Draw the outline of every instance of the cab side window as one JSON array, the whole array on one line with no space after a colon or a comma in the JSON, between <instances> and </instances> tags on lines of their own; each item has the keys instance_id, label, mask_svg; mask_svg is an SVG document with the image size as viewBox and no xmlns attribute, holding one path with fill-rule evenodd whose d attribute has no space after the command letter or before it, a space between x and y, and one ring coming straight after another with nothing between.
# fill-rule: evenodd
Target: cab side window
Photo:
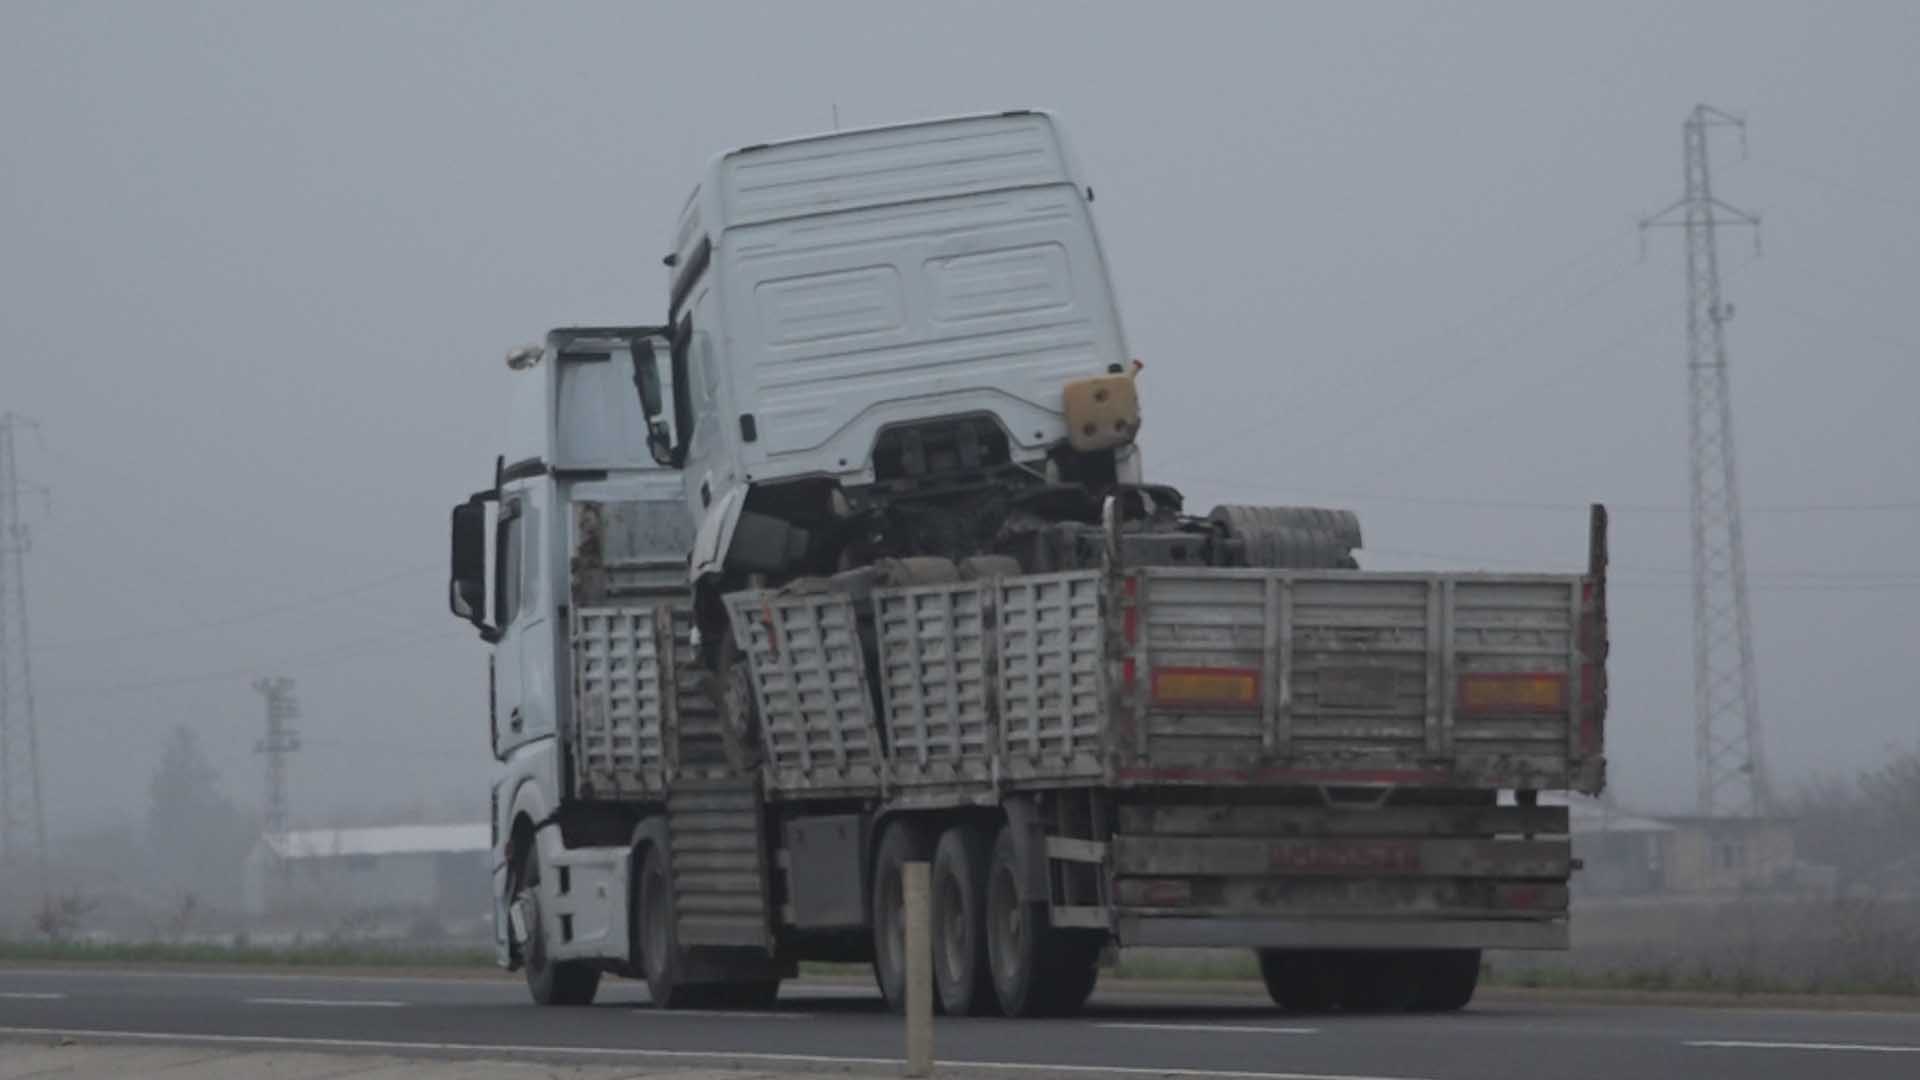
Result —
<instances>
[{"instance_id":1,"label":"cab side window","mask_svg":"<svg viewBox=\"0 0 1920 1080\"><path fill-rule=\"evenodd\" d=\"M496 542L496 623L503 628L511 626L518 615L522 603L525 556L525 507L522 500L515 498L503 501Z\"/></svg>"},{"instance_id":2,"label":"cab side window","mask_svg":"<svg viewBox=\"0 0 1920 1080\"><path fill-rule=\"evenodd\" d=\"M542 603L542 591L539 587L541 568L541 543L538 508L530 503L524 503L520 514L515 523L521 529L518 543L521 572L516 598L517 609L524 609L528 604L538 605Z\"/></svg>"},{"instance_id":3,"label":"cab side window","mask_svg":"<svg viewBox=\"0 0 1920 1080\"><path fill-rule=\"evenodd\" d=\"M677 445L683 449L691 445L696 414L693 398L696 384L692 369L696 366L692 357L693 326L691 314L684 314L674 328L671 343L671 374L674 391L674 423Z\"/></svg>"}]
</instances>

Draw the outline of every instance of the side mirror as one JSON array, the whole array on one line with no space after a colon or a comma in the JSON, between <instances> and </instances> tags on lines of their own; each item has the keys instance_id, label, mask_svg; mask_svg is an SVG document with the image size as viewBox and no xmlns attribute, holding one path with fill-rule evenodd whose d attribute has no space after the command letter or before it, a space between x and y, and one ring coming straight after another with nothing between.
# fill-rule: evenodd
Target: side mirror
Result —
<instances>
[{"instance_id":1,"label":"side mirror","mask_svg":"<svg viewBox=\"0 0 1920 1080\"><path fill-rule=\"evenodd\" d=\"M667 467L679 467L671 427L664 418L665 403L656 350L652 339L640 338L632 343L633 378L647 424L647 445L655 463Z\"/></svg>"},{"instance_id":2,"label":"side mirror","mask_svg":"<svg viewBox=\"0 0 1920 1080\"><path fill-rule=\"evenodd\" d=\"M650 423L663 412L664 404L657 358L651 339L639 338L632 343L633 376L636 389L641 402L644 414Z\"/></svg>"},{"instance_id":3,"label":"side mirror","mask_svg":"<svg viewBox=\"0 0 1920 1080\"><path fill-rule=\"evenodd\" d=\"M475 496L453 508L451 524L451 547L449 593L449 607L453 614L473 625L483 639L491 643L499 637L498 630L487 620L486 555L486 503L494 497L492 491Z\"/></svg>"}]
</instances>

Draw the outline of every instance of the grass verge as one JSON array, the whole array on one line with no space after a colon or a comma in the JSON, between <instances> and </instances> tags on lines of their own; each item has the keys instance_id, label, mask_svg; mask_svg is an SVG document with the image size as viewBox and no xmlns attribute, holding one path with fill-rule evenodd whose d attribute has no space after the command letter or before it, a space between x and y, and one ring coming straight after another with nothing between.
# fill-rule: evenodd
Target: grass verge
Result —
<instances>
[{"instance_id":1,"label":"grass verge","mask_svg":"<svg viewBox=\"0 0 1920 1080\"><path fill-rule=\"evenodd\" d=\"M324 943L282 947L188 943L98 943L0 939L0 963L228 964L283 967L492 967L495 959L490 948L433 948L365 943Z\"/></svg>"},{"instance_id":2,"label":"grass verge","mask_svg":"<svg viewBox=\"0 0 1920 1080\"><path fill-rule=\"evenodd\" d=\"M1654 966L1591 971L1546 967L1507 969L1494 966L1483 974L1483 985L1548 990L1557 989L1781 996L1920 996L1920 972L1880 978L1861 977L1851 978L1820 977L1799 979L1772 977L1745 970L1720 971L1709 966L1687 967Z\"/></svg>"}]
</instances>

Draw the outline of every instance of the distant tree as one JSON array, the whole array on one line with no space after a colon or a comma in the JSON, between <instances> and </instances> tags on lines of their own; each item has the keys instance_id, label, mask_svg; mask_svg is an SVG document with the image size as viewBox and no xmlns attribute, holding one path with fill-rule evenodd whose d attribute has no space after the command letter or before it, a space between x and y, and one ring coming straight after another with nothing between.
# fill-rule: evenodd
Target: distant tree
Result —
<instances>
[{"instance_id":1,"label":"distant tree","mask_svg":"<svg viewBox=\"0 0 1920 1080\"><path fill-rule=\"evenodd\" d=\"M193 730L180 725L173 730L149 785L148 850L158 877L171 889L186 891L213 901L215 906L231 906L239 890L242 864L256 837L248 816L236 809L220 790L220 779Z\"/></svg>"},{"instance_id":2,"label":"distant tree","mask_svg":"<svg viewBox=\"0 0 1920 1080\"><path fill-rule=\"evenodd\" d=\"M59 897L48 897L34 916L34 927L44 936L53 942L64 942L72 939L85 919L97 906L96 902L76 890Z\"/></svg>"},{"instance_id":3,"label":"distant tree","mask_svg":"<svg viewBox=\"0 0 1920 1080\"><path fill-rule=\"evenodd\" d=\"M1920 752L1893 753L1882 765L1865 771L1850 780L1822 779L1804 788L1793 801L1789 811L1795 822L1796 849L1803 860L1836 868L1843 884L1880 885L1899 885L1899 879L1920 877Z\"/></svg>"}]
</instances>

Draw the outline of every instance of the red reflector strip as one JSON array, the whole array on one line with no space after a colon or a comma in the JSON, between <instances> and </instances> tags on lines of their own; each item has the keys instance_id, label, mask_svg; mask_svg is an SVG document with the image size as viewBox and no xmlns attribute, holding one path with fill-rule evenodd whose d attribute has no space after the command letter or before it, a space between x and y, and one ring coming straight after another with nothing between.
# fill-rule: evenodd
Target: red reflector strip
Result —
<instances>
[{"instance_id":1,"label":"red reflector strip","mask_svg":"<svg viewBox=\"0 0 1920 1080\"><path fill-rule=\"evenodd\" d=\"M1175 907L1189 905L1192 899L1191 882L1175 879L1141 881L1138 887L1138 902L1140 906L1153 907Z\"/></svg>"},{"instance_id":2,"label":"red reflector strip","mask_svg":"<svg viewBox=\"0 0 1920 1080\"><path fill-rule=\"evenodd\" d=\"M1554 674L1501 673L1497 674L1463 674L1458 681L1458 704L1463 711L1474 713L1535 713L1564 711L1567 706L1565 676Z\"/></svg>"},{"instance_id":3,"label":"red reflector strip","mask_svg":"<svg viewBox=\"0 0 1920 1080\"><path fill-rule=\"evenodd\" d=\"M1569 895L1567 887L1562 885L1509 883L1495 885L1492 896L1493 906L1498 909L1525 911L1564 911L1568 906Z\"/></svg>"},{"instance_id":4,"label":"red reflector strip","mask_svg":"<svg viewBox=\"0 0 1920 1080\"><path fill-rule=\"evenodd\" d=\"M1205 709L1254 709L1260 706L1260 672L1254 669L1185 667L1167 667L1153 670L1151 693L1153 701L1157 706Z\"/></svg>"}]
</instances>

